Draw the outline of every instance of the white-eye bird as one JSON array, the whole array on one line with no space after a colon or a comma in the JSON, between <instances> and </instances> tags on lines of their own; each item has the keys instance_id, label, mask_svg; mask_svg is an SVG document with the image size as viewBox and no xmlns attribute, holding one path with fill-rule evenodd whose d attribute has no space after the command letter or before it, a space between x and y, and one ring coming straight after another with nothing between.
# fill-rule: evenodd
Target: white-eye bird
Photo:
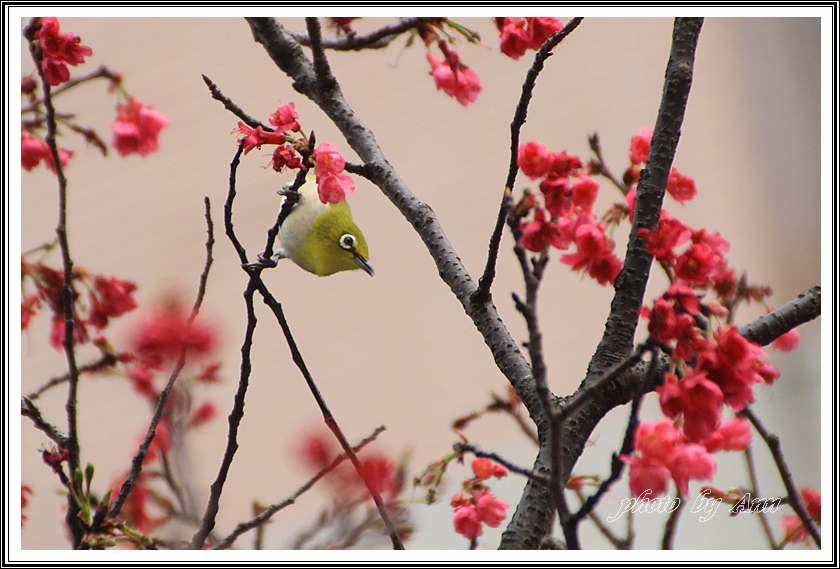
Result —
<instances>
[{"instance_id":1,"label":"white-eye bird","mask_svg":"<svg viewBox=\"0 0 840 569\"><path fill-rule=\"evenodd\" d=\"M361 269L373 277L374 271L368 259L368 247L364 236L353 220L350 208L346 202L334 204L325 204L320 201L314 176L307 176L305 184L299 189L300 195L296 204L288 216L281 225L278 236L281 248L275 252L275 258L288 258L305 270L319 276L328 276L340 271Z\"/></svg>"}]
</instances>

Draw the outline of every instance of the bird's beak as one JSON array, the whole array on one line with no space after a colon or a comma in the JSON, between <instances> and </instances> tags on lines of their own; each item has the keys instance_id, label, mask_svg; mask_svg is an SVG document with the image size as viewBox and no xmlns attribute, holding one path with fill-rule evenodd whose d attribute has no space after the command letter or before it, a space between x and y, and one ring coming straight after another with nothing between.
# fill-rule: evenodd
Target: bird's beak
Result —
<instances>
[{"instance_id":1,"label":"bird's beak","mask_svg":"<svg viewBox=\"0 0 840 569\"><path fill-rule=\"evenodd\" d=\"M354 259L361 269L371 276L374 276L374 270L372 266L369 261L359 254L354 251Z\"/></svg>"}]
</instances>

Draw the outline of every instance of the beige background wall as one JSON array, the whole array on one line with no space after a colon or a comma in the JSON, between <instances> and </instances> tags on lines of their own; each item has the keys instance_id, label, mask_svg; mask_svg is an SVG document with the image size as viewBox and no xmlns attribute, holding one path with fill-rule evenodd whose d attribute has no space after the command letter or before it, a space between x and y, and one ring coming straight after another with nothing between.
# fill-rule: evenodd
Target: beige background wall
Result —
<instances>
[{"instance_id":1,"label":"beige background wall","mask_svg":"<svg viewBox=\"0 0 840 569\"><path fill-rule=\"evenodd\" d=\"M192 302L204 256L203 196L211 198L216 229L215 261L202 313L222 327L223 382L205 391L222 410L219 418L193 436L185 461L201 507L220 460L238 369L245 318L242 297L246 279L223 232L222 213L237 120L209 96L200 74L205 74L249 113L265 121L280 100L295 102L305 130L315 130L320 141L332 140L353 161L347 146L312 104L299 96L251 37L247 24L239 18L85 18L61 18L62 29L79 34L95 53L74 75L104 64L125 74L126 88L172 120L161 136L161 152L144 158L103 157L71 135L61 143L76 152L69 169L69 231L73 257L80 267L137 281L140 308L110 334L121 342L143 308L175 292ZM490 392L503 393L505 384L484 344L444 285L416 235L377 189L359 178L352 203L356 219L367 235L376 277L357 272L319 279L286 263L264 276L284 306L302 351L335 416L351 440L361 439L382 423L388 427L376 446L396 456L411 451L410 477L456 442L451 420L485 405ZM731 265L748 271L751 282L772 284L778 306L820 281L820 27L816 18L709 18L701 33L694 82L675 166L696 178L700 196L686 207L669 207L690 224L718 231L732 242ZM516 62L498 54L498 35L489 18L457 20L480 32L484 45L463 47L463 58L481 77L485 92L467 109L434 88L421 44L360 54L330 53L333 69L347 97L411 189L434 208L455 248L475 278L480 272L506 172L510 120L531 55ZM522 137L588 157L587 134L599 132L610 166L619 173L626 167L630 136L655 120L670 42L671 18L589 18L557 51L540 77ZM251 499L272 504L294 491L307 477L292 455L296 437L320 419L269 312L260 304L253 373L237 457L224 495L217 527L222 535L249 515ZM774 388L757 390L758 407L772 430L781 436L796 478L805 485L820 485L820 324L802 327L803 346L793 355L771 355L784 374ZM569 394L582 378L607 314L610 291L571 273L553 257L542 291L542 315L551 389ZM111 481L126 467L150 413L123 380L86 378L79 391L83 460L96 463L98 482ZM22 542L23 548L66 548L61 522L63 499L37 452L46 439L22 419L22 480L34 489ZM252 256L262 247L278 206L274 190L284 181L264 166L271 149L248 154L239 170L235 228ZM21 246L25 250L53 238L57 217L55 178L42 171L23 174ZM683 548L762 548L757 521L719 515L698 532L697 522L687 515L676 545ZM48 319L42 315L22 338L21 387L25 393L65 369L63 357L47 345ZM409 548L464 548L467 541L453 533L448 503L427 508L418 490L413 511L418 531ZM489 416L468 429L472 442L528 466L535 452L507 419ZM114 100L99 83L62 96L56 103L109 140ZM494 290L497 304L515 338L525 339L525 329L508 296L523 289L506 234ZM267 530L266 547L287 548L292 534L311 521L327 495L316 490L277 517ZM622 432L627 409L620 409L601 425L577 472L604 474ZM721 461L717 486L746 484L740 456ZM41 400L45 415L63 427L64 393L58 389ZM783 488L760 447L765 493L780 496ZM498 496L515 506L523 481L512 476L496 486ZM620 196L604 182L596 207L602 211ZM443 497L446 502L467 471L454 470ZM638 547L657 547L659 532L638 538ZM488 531L481 547L496 547L501 529ZM585 532L585 547L605 547L597 536ZM624 494L626 481L604 507L607 513ZM740 324L763 311L754 306L740 314ZM650 294L661 293L664 279L653 278ZM302 31L303 19L287 19L283 24ZM33 68L25 49L21 58L24 74ZM640 532L664 519L640 520ZM654 399L649 400L649 417L659 417ZM623 255L625 234L618 234L617 252ZM367 30L383 21L358 25Z\"/></svg>"}]
</instances>

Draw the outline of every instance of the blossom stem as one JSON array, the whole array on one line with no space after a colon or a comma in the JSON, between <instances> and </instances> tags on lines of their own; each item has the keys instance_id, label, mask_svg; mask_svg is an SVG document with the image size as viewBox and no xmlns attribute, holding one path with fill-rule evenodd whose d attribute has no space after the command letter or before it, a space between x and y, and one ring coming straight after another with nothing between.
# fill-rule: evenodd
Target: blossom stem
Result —
<instances>
[{"instance_id":1,"label":"blossom stem","mask_svg":"<svg viewBox=\"0 0 840 569\"><path fill-rule=\"evenodd\" d=\"M47 127L45 139L53 158L58 185L58 197L59 217L56 231L60 247L64 271L64 282L61 289L61 294L65 323L63 344L69 370L68 383L68 391L65 405L68 427L66 446L68 453L68 464L71 474L80 467L80 445L78 435L77 404L79 373L75 351L75 320L73 280L73 262L70 253L67 232L67 183L56 142L56 112L53 104L51 88L47 80L41 64L43 56L38 45L34 40L36 26L40 26L40 19L34 17L23 32L29 41L29 48L40 78L43 90L43 98ZM66 519L72 535L74 548L79 547L84 536L84 529L79 517L80 508L72 496L68 494L68 507Z\"/></svg>"},{"instance_id":2,"label":"blossom stem","mask_svg":"<svg viewBox=\"0 0 840 569\"><path fill-rule=\"evenodd\" d=\"M801 495L795 484L789 467L782 452L779 437L769 432L765 426L755 414L749 406L739 413L750 421L767 445L776 463L778 470L786 489L791 507L796 512L805 528L814 540L817 546L821 548L821 532L807 510L802 500Z\"/></svg>"},{"instance_id":3,"label":"blossom stem","mask_svg":"<svg viewBox=\"0 0 840 569\"><path fill-rule=\"evenodd\" d=\"M511 125L511 150L508 174L504 187L505 189L494 229L489 241L489 250L484 272L480 278L478 287L472 296L471 302L480 304L489 300L492 283L495 277L495 268L501 241L501 236L508 213L509 195L514 186L518 169L517 160L521 128L525 122L529 105L537 79L544 66L545 62L552 54L552 50L580 24L583 19L578 17L570 20L560 31L553 33L536 53L534 62L527 74Z\"/></svg>"},{"instance_id":4,"label":"blossom stem","mask_svg":"<svg viewBox=\"0 0 840 569\"><path fill-rule=\"evenodd\" d=\"M381 49L386 47L401 34L426 25L440 21L443 18L429 17L421 18L403 18L396 22L364 35L348 35L343 37L323 39L322 44L324 48L339 51L356 51L364 49ZM290 33L301 45L308 46L312 43L309 34L297 33Z\"/></svg>"},{"instance_id":5,"label":"blossom stem","mask_svg":"<svg viewBox=\"0 0 840 569\"><path fill-rule=\"evenodd\" d=\"M277 512L295 503L297 499L311 488L321 479L336 468L343 462L349 458L348 454L343 453L333 459L331 463L319 470L316 474L289 496L285 499L264 509L251 520L239 523L234 530L211 549L228 549L240 535L255 528L261 527ZM375 439L386 429L383 425L373 430L373 433L353 447L353 451L357 453Z\"/></svg>"}]
</instances>

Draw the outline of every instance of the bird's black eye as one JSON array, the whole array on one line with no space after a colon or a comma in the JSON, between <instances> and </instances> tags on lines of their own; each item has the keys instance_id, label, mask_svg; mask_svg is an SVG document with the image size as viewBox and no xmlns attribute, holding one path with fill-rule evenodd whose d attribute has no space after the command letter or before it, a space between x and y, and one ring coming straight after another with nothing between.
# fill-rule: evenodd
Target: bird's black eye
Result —
<instances>
[{"instance_id":1,"label":"bird's black eye","mask_svg":"<svg viewBox=\"0 0 840 569\"><path fill-rule=\"evenodd\" d=\"M345 234L340 237L339 241L339 245L344 249L349 250L353 250L356 245L356 238L351 234Z\"/></svg>"}]
</instances>

